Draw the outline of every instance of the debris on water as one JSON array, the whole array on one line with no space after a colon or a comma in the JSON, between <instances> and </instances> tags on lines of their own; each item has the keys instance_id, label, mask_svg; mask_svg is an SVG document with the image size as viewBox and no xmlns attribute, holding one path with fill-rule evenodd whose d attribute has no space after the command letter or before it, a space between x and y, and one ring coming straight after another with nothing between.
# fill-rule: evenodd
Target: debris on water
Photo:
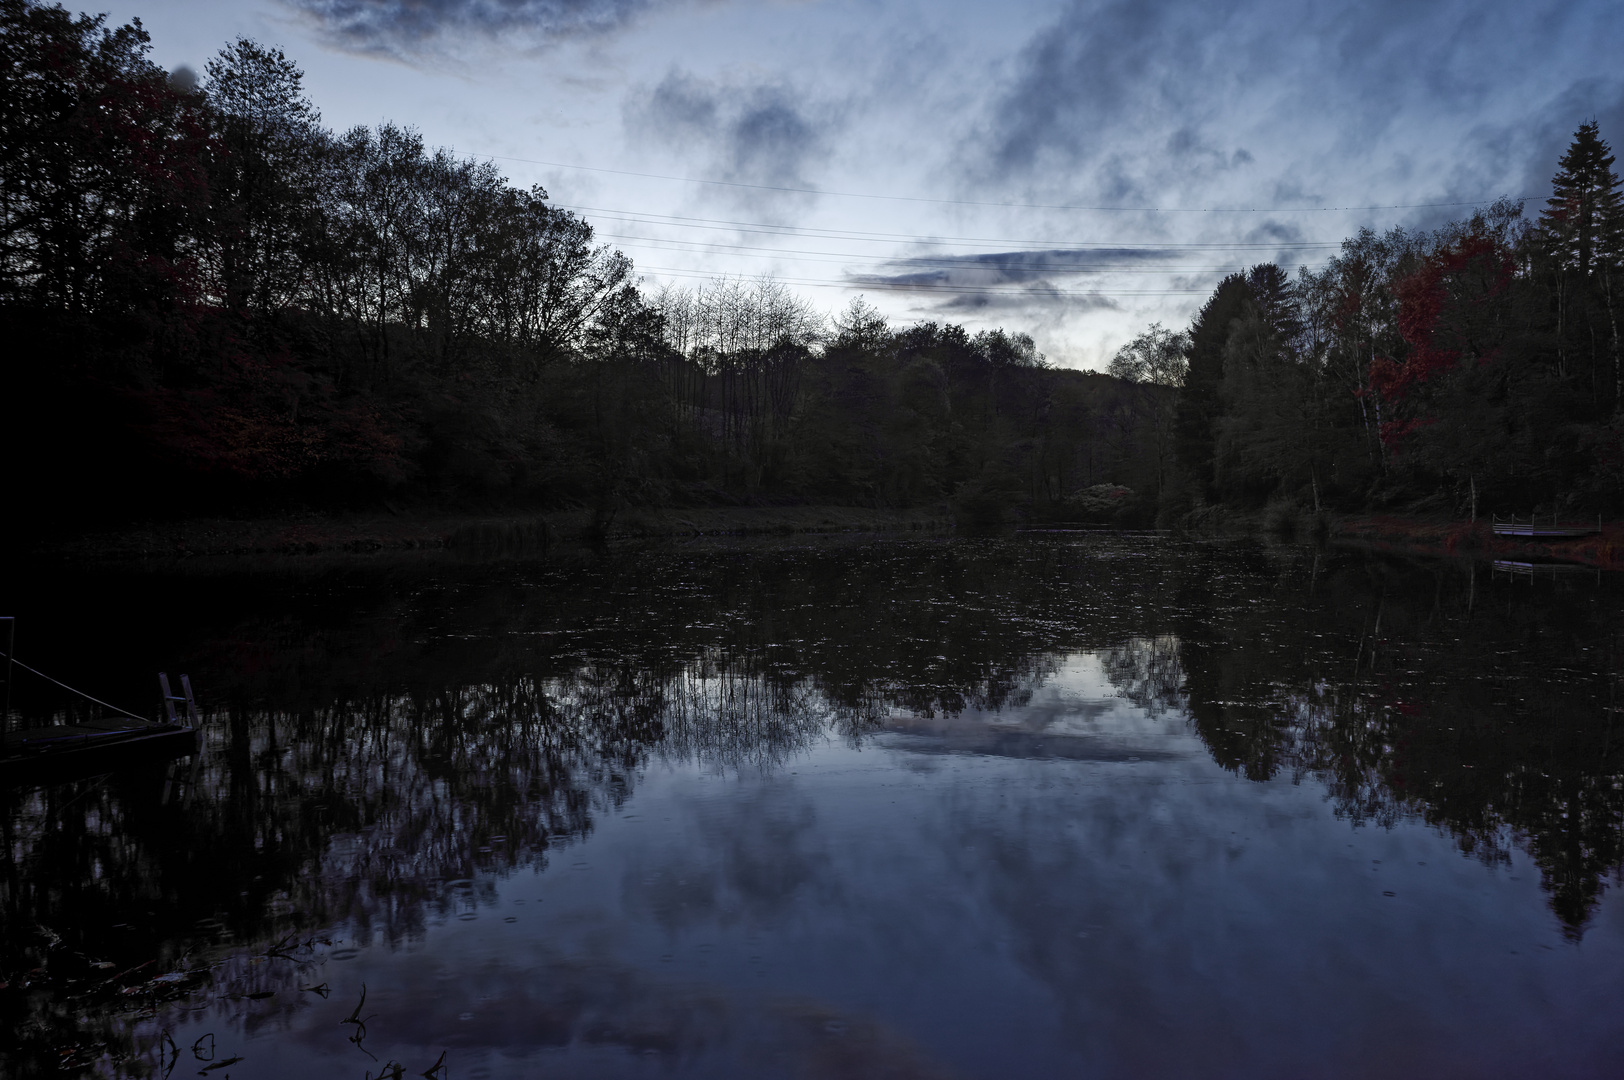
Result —
<instances>
[{"instance_id":1,"label":"debris on water","mask_svg":"<svg viewBox=\"0 0 1624 1080\"><path fill-rule=\"evenodd\" d=\"M362 1045L367 1034L366 1019L370 1019L361 1015L367 996L366 984L362 983L359 1001L350 1016L340 1021L340 1025L353 1025L356 1029L347 1040L370 1057L377 1058Z\"/></svg>"}]
</instances>

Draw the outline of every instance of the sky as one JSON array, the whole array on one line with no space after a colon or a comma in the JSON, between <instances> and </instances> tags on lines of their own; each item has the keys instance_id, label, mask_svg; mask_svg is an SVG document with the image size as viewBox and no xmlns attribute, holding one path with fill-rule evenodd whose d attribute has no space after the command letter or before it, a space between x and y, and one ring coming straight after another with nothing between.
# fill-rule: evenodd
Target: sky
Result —
<instances>
[{"instance_id":1,"label":"sky","mask_svg":"<svg viewBox=\"0 0 1624 1080\"><path fill-rule=\"evenodd\" d=\"M832 314L860 295L899 326L925 319L1030 333L1053 364L1096 369L1152 322L1182 329L1222 275L1261 262L1317 267L1360 227L1432 229L1502 195L1544 200L1556 162L1578 124L1595 118L1609 143L1624 141L1624 17L1604 0L1404 0L1222 3L1209 0L754 0L121 0L104 8L116 22L139 16L152 35L154 62L197 69L237 35L280 46L305 69L307 91L332 129L394 120L464 155L492 159L516 185L539 185L633 258L648 288L698 286L718 276L774 276Z\"/></svg>"}]
</instances>

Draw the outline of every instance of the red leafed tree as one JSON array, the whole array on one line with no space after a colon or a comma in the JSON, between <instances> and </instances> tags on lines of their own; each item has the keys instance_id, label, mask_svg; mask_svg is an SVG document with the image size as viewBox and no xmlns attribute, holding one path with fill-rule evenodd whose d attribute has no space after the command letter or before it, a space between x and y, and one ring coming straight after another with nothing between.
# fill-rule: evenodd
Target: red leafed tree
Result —
<instances>
[{"instance_id":1,"label":"red leafed tree","mask_svg":"<svg viewBox=\"0 0 1624 1080\"><path fill-rule=\"evenodd\" d=\"M171 87L167 73L147 60L148 38L139 21L109 29L104 17L74 16L59 6L0 0L0 184L5 196L0 202L0 303L9 309L71 316L74 321L141 310L150 319L194 298L196 255L206 224L208 196L205 156L209 142L201 99Z\"/></svg>"},{"instance_id":2,"label":"red leafed tree","mask_svg":"<svg viewBox=\"0 0 1624 1080\"><path fill-rule=\"evenodd\" d=\"M1499 238L1481 230L1471 230L1422 257L1418 266L1396 283L1394 292L1398 302L1397 325L1406 347L1401 357L1378 356L1371 365L1370 386L1388 407L1381 437L1390 445L1432 422L1429 395L1420 391L1467 360L1483 363L1493 359L1503 327L1503 305L1498 303L1505 295L1516 267L1511 253Z\"/></svg>"}]
</instances>

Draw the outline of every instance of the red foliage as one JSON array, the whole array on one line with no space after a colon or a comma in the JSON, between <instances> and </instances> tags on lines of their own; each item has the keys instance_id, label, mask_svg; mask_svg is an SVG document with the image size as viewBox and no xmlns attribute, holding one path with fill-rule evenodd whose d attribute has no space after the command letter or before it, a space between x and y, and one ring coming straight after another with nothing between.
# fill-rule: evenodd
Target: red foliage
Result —
<instances>
[{"instance_id":1,"label":"red foliage","mask_svg":"<svg viewBox=\"0 0 1624 1080\"><path fill-rule=\"evenodd\" d=\"M1484 363L1492 357L1493 350L1472 339L1471 328L1481 324L1487 308L1509 285L1515 267L1510 254L1493 236L1474 232L1426 256L1416 270L1396 283L1394 292L1399 304L1397 316L1398 330L1409 348L1404 358L1378 356L1371 362L1368 386L1387 403L1401 403L1418 387L1453 368L1469 353ZM1380 435L1390 446L1428 422L1424 418L1384 422Z\"/></svg>"}]
</instances>

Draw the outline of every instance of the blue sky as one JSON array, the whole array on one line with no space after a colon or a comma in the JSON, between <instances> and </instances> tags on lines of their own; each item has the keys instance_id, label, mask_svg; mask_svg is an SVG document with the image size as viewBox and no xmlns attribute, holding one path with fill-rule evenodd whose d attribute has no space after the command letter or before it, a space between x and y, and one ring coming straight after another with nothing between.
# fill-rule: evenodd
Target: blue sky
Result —
<instances>
[{"instance_id":1,"label":"blue sky","mask_svg":"<svg viewBox=\"0 0 1624 1080\"><path fill-rule=\"evenodd\" d=\"M1182 327L1222 273L1261 261L1316 265L1358 227L1430 227L1471 211L1465 204L1502 195L1545 196L1556 158L1579 123L1595 117L1609 142L1624 140L1624 19L1606 2L1052 2L983 3L847 0L152 0L108 8L117 21L139 15L153 35L156 62L196 67L237 34L280 45L305 68L309 93L333 128L390 120L417 126L431 143L494 159L517 184L539 183L633 257L649 285L698 283L710 275L775 275L832 312L860 293L899 324L927 318L1029 331L1054 362L1101 368L1118 345L1153 321Z\"/></svg>"}]
</instances>

